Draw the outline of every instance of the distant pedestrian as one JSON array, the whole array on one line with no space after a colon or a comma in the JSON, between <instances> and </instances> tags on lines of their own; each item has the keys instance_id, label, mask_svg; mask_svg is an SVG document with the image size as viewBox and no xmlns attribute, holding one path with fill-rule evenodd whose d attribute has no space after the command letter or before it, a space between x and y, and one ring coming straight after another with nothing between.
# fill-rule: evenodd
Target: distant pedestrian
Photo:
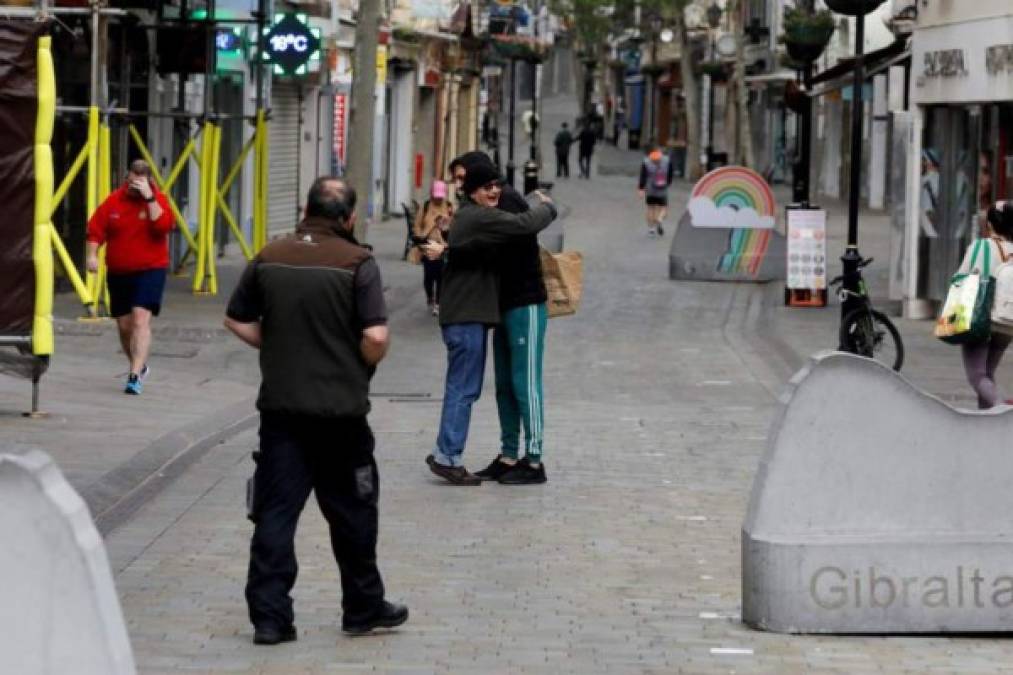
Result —
<instances>
[{"instance_id":1,"label":"distant pedestrian","mask_svg":"<svg viewBox=\"0 0 1013 675\"><path fill-rule=\"evenodd\" d=\"M431 189L431 196L421 207L413 225L412 236L415 245L409 253L409 261L423 264L423 283L429 309L435 317L439 312L439 296L445 262L442 256L431 257L420 246L428 242L445 243L454 211L454 207L448 198L447 184L440 180L434 180Z\"/></svg>"},{"instance_id":2,"label":"distant pedestrian","mask_svg":"<svg viewBox=\"0 0 1013 675\"><path fill-rule=\"evenodd\" d=\"M358 635L379 627L396 627L408 619L408 608L385 601L385 591L376 562L379 480L374 454L375 440L367 421L369 383L390 342L380 272L374 257L353 238L356 194L344 180L327 176L316 180L309 191L304 218L291 236L269 243L247 267L229 302L225 325L243 341L260 351L261 385L257 405L260 412L260 446L253 483L251 517L254 522L246 596L256 644L274 644L296 640L291 592L298 571L293 541L299 516L312 491L330 528L331 547L340 571L342 590L342 631Z\"/></svg>"},{"instance_id":3,"label":"distant pedestrian","mask_svg":"<svg viewBox=\"0 0 1013 675\"><path fill-rule=\"evenodd\" d=\"M644 159L641 165L638 187L641 197L645 199L647 228L649 237L661 236L665 233L662 223L667 214L668 200L668 190L673 180L673 165L668 156L664 154L658 146L652 146L648 154Z\"/></svg>"},{"instance_id":4,"label":"distant pedestrian","mask_svg":"<svg viewBox=\"0 0 1013 675\"><path fill-rule=\"evenodd\" d=\"M581 178L590 179L592 158L597 137L590 118L585 118L585 121L578 135L579 165Z\"/></svg>"},{"instance_id":5,"label":"distant pedestrian","mask_svg":"<svg viewBox=\"0 0 1013 675\"><path fill-rule=\"evenodd\" d=\"M125 393L139 396L150 369L148 363L152 339L151 320L160 313L169 262L168 235L174 223L166 197L157 190L152 180L150 167L142 159L132 162L123 184L96 209L87 225L87 270L94 273L99 269L98 250L103 243L106 247L105 259L108 270L107 282L110 299L110 313L116 321L121 345L129 364Z\"/></svg>"},{"instance_id":6,"label":"distant pedestrian","mask_svg":"<svg viewBox=\"0 0 1013 675\"><path fill-rule=\"evenodd\" d=\"M555 137L554 142L556 153L557 177L569 178L569 156L570 148L574 141L574 139L568 128L568 124L563 122L560 130Z\"/></svg>"},{"instance_id":7,"label":"distant pedestrian","mask_svg":"<svg viewBox=\"0 0 1013 675\"><path fill-rule=\"evenodd\" d=\"M524 213L510 214L498 208L502 189L502 178L492 163L479 161L465 165L455 160L455 175L463 173L462 188L464 199L451 227L440 320L448 357L448 364L440 426L435 449L425 460L433 473L456 485L478 485L482 480L463 467L463 454L469 429L472 406L481 394L486 358L488 329L502 321L499 307L500 263L496 260L502 245L519 236L535 234L549 225L557 213L549 198L539 192L535 193L543 204Z\"/></svg>"},{"instance_id":8,"label":"distant pedestrian","mask_svg":"<svg viewBox=\"0 0 1013 675\"><path fill-rule=\"evenodd\" d=\"M991 408L1004 401L994 377L998 367L1013 337L994 330L986 341L961 345L963 363L967 379L977 396L979 409ZM986 239L991 261L991 274L994 279L1001 262L1013 257L1013 202L999 202L987 210L987 221L992 235ZM971 259L977 240L968 247L958 272L966 274L972 272Z\"/></svg>"}]
</instances>

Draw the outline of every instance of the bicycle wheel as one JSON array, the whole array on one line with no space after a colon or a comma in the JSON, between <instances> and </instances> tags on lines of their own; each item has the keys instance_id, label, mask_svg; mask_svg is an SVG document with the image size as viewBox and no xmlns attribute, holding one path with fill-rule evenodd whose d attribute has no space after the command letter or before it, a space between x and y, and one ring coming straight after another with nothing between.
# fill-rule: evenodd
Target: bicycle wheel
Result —
<instances>
[{"instance_id":1,"label":"bicycle wheel","mask_svg":"<svg viewBox=\"0 0 1013 675\"><path fill-rule=\"evenodd\" d=\"M900 372L904 359L904 347L899 333L891 320L879 311L865 308L858 308L847 315L842 322L840 330L840 340L841 350L876 360L896 371Z\"/></svg>"}]
</instances>

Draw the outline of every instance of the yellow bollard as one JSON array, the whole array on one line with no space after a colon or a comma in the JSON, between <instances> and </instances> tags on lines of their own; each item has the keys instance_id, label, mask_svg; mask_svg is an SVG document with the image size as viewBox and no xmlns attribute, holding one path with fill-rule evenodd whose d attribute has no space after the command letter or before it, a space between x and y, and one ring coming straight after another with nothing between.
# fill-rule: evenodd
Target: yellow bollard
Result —
<instances>
[{"instance_id":1,"label":"yellow bollard","mask_svg":"<svg viewBox=\"0 0 1013 675\"><path fill-rule=\"evenodd\" d=\"M52 202L54 183L54 172L51 143L55 117L56 90L54 69L51 51L51 36L39 37L37 56L37 91L38 103L34 145L34 158L35 190L33 247L32 251L36 282L34 312L32 328L32 353L37 356L50 356L54 351L55 344L53 326L54 265L52 244L50 239Z\"/></svg>"}]
</instances>

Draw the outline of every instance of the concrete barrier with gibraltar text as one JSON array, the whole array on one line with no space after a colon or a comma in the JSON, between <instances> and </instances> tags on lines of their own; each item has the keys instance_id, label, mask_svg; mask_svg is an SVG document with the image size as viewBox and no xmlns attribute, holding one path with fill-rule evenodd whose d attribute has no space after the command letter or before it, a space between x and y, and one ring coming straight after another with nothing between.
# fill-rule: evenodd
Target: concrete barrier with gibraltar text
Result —
<instances>
[{"instance_id":1,"label":"concrete barrier with gibraltar text","mask_svg":"<svg viewBox=\"0 0 1013 675\"><path fill-rule=\"evenodd\" d=\"M754 484L742 535L743 621L759 629L793 633L920 633L1013 631L1013 414L1008 407L984 412L958 410L913 386L900 375L866 358L827 352L816 357L793 378L783 396Z\"/></svg>"}]
</instances>

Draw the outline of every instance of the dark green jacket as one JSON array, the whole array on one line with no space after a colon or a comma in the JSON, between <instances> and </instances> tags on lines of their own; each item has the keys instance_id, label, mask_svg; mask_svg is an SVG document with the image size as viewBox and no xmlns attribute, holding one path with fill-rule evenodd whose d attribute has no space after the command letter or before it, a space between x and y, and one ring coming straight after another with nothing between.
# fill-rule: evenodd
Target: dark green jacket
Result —
<instances>
[{"instance_id":1,"label":"dark green jacket","mask_svg":"<svg viewBox=\"0 0 1013 675\"><path fill-rule=\"evenodd\" d=\"M440 325L468 323L498 324L501 319L499 305L500 278L498 269L503 263L499 258L503 245L521 236L535 234L544 229L555 219L557 212L553 204L541 204L524 213L513 214L494 208L486 208L467 200L456 213L450 229L448 259L440 295Z\"/></svg>"}]
</instances>

